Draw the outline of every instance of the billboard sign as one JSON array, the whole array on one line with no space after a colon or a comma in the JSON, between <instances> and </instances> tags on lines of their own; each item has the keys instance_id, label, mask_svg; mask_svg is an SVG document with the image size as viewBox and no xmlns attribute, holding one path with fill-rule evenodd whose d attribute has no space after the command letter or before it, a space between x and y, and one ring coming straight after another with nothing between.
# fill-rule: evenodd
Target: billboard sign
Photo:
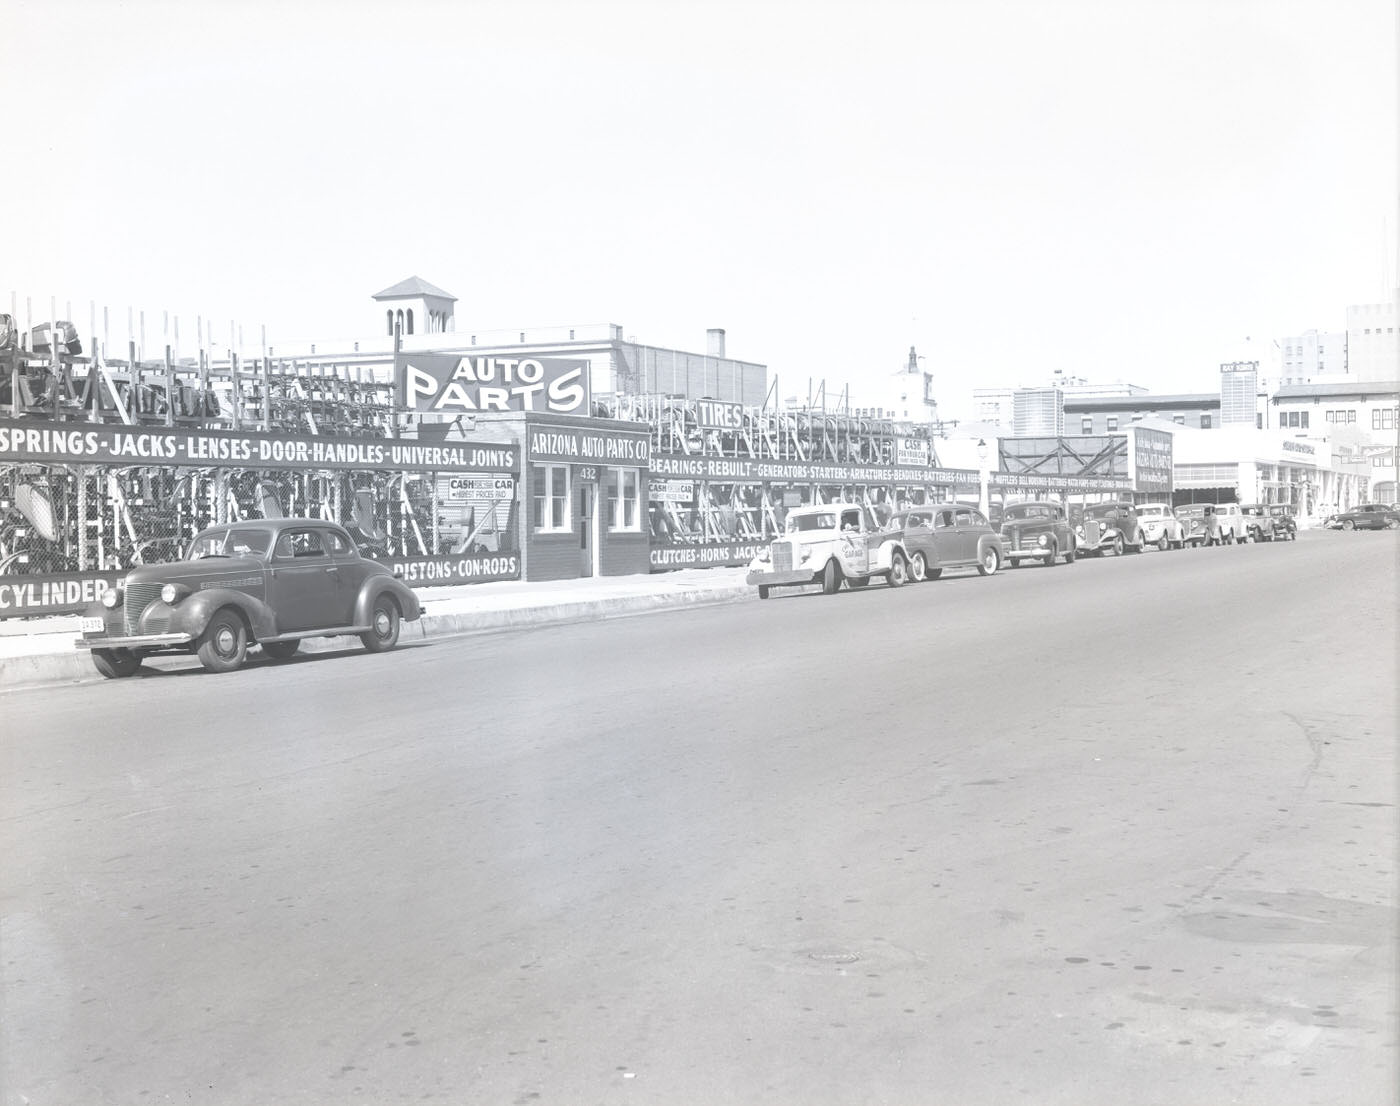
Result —
<instances>
[{"instance_id":1,"label":"billboard sign","mask_svg":"<svg viewBox=\"0 0 1400 1106\"><path fill-rule=\"evenodd\" d=\"M452 414L490 412L520 412L577 415L590 415L589 388L589 361L576 359L532 358L401 352L395 360L395 392L397 405L408 410Z\"/></svg>"}]
</instances>

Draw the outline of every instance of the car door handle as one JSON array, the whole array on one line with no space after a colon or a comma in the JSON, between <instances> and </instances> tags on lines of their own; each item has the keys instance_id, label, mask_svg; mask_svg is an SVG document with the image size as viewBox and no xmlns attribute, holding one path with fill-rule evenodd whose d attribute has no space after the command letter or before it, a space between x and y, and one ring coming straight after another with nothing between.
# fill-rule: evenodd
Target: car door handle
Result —
<instances>
[{"instance_id":1,"label":"car door handle","mask_svg":"<svg viewBox=\"0 0 1400 1106\"><path fill-rule=\"evenodd\" d=\"M338 573L338 566L330 565L325 568L326 573Z\"/></svg>"}]
</instances>

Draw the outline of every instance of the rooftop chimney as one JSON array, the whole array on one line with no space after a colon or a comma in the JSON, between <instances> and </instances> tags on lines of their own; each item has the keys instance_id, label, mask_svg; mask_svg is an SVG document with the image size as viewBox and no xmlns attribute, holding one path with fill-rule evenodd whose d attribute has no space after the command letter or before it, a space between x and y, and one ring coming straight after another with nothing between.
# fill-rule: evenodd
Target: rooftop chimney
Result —
<instances>
[{"instance_id":1,"label":"rooftop chimney","mask_svg":"<svg viewBox=\"0 0 1400 1106\"><path fill-rule=\"evenodd\" d=\"M707 330L708 346L708 356L721 359L726 358L725 347L725 330L716 328Z\"/></svg>"}]
</instances>

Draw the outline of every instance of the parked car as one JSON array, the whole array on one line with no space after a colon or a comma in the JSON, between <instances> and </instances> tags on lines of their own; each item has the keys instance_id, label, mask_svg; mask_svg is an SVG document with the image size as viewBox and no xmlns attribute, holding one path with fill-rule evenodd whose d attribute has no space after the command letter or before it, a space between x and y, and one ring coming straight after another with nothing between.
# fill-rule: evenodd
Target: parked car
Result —
<instances>
[{"instance_id":1,"label":"parked car","mask_svg":"<svg viewBox=\"0 0 1400 1106\"><path fill-rule=\"evenodd\" d=\"M1220 524L1223 543L1227 545L1247 542L1249 535L1248 524L1239 504L1235 503L1216 503L1214 507L1215 514Z\"/></svg>"},{"instance_id":2,"label":"parked car","mask_svg":"<svg viewBox=\"0 0 1400 1106\"><path fill-rule=\"evenodd\" d=\"M369 652L383 652L397 645L401 622L418 620L422 610L415 593L384 565L361 555L345 528L319 519L285 518L236 522L206 529L193 539L180 562L135 566L84 615L78 648L90 650L95 667L106 678L133 676L147 656L192 653L212 672L230 672L242 666L250 646L260 645L264 655L278 661L293 656L305 638L356 635Z\"/></svg>"},{"instance_id":3,"label":"parked car","mask_svg":"<svg viewBox=\"0 0 1400 1106\"><path fill-rule=\"evenodd\" d=\"M1267 509L1274 521L1276 537L1280 540L1297 540L1297 525L1296 510L1293 506L1286 504L1268 504Z\"/></svg>"},{"instance_id":4,"label":"parked car","mask_svg":"<svg viewBox=\"0 0 1400 1106\"><path fill-rule=\"evenodd\" d=\"M768 599L774 587L798 586L819 583L826 594L836 593L844 581L851 589L865 586L873 576L883 577L891 587L901 587L910 576L910 559L899 531L880 528L868 506L841 502L790 509L784 521L784 533L762 548L750 563L745 582L757 588L760 599Z\"/></svg>"},{"instance_id":5,"label":"parked car","mask_svg":"<svg viewBox=\"0 0 1400 1106\"><path fill-rule=\"evenodd\" d=\"M1193 503L1178 506L1174 508L1176 515L1183 527L1183 538L1187 545L1193 547L1222 544L1223 538L1219 522L1215 513L1215 505L1207 503Z\"/></svg>"},{"instance_id":6,"label":"parked car","mask_svg":"<svg viewBox=\"0 0 1400 1106\"><path fill-rule=\"evenodd\" d=\"M1155 545L1161 552L1173 548L1180 549L1185 547L1185 532L1181 522L1170 504L1162 502L1136 504L1136 509L1145 545Z\"/></svg>"},{"instance_id":7,"label":"parked car","mask_svg":"<svg viewBox=\"0 0 1400 1106\"><path fill-rule=\"evenodd\" d=\"M1270 511L1267 504L1246 504L1239 507L1244 518L1249 540L1256 542L1273 541L1277 538L1286 538L1286 532L1282 532L1275 517Z\"/></svg>"},{"instance_id":8,"label":"parked car","mask_svg":"<svg viewBox=\"0 0 1400 1106\"><path fill-rule=\"evenodd\" d=\"M949 503L911 509L896 513L891 520L891 526L899 528L910 558L911 576L916 581L938 579L947 569L974 568L983 576L995 574L1008 557L1002 538L979 510L965 505Z\"/></svg>"},{"instance_id":9,"label":"parked car","mask_svg":"<svg viewBox=\"0 0 1400 1106\"><path fill-rule=\"evenodd\" d=\"M1141 553L1144 540L1134 504L1127 501L1111 501L1085 505L1082 521L1076 529L1078 552L1100 556L1110 551L1119 556L1126 551Z\"/></svg>"},{"instance_id":10,"label":"parked car","mask_svg":"<svg viewBox=\"0 0 1400 1106\"><path fill-rule=\"evenodd\" d=\"M1067 518L1065 509L1061 504L1050 502L1023 502L1006 505L1000 527L1006 558L1014 567L1029 559L1048 566L1054 565L1058 557L1063 556L1065 563L1072 564L1076 557L1076 538Z\"/></svg>"},{"instance_id":11,"label":"parked car","mask_svg":"<svg viewBox=\"0 0 1400 1106\"><path fill-rule=\"evenodd\" d=\"M1384 529L1400 527L1400 512L1389 505L1378 503L1364 503L1345 511L1334 514L1325 519L1324 524L1327 528L1344 530L1367 529Z\"/></svg>"}]
</instances>

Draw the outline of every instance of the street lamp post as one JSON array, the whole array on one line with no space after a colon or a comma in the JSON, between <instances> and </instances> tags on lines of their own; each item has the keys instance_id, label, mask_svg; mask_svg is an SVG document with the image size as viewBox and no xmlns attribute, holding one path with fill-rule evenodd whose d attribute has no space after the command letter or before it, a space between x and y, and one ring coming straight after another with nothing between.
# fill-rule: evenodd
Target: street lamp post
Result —
<instances>
[{"instance_id":1,"label":"street lamp post","mask_svg":"<svg viewBox=\"0 0 1400 1106\"><path fill-rule=\"evenodd\" d=\"M986 462L988 454L988 447L985 439L979 439L976 449L979 462L979 508L984 517L989 515L989 472Z\"/></svg>"}]
</instances>

